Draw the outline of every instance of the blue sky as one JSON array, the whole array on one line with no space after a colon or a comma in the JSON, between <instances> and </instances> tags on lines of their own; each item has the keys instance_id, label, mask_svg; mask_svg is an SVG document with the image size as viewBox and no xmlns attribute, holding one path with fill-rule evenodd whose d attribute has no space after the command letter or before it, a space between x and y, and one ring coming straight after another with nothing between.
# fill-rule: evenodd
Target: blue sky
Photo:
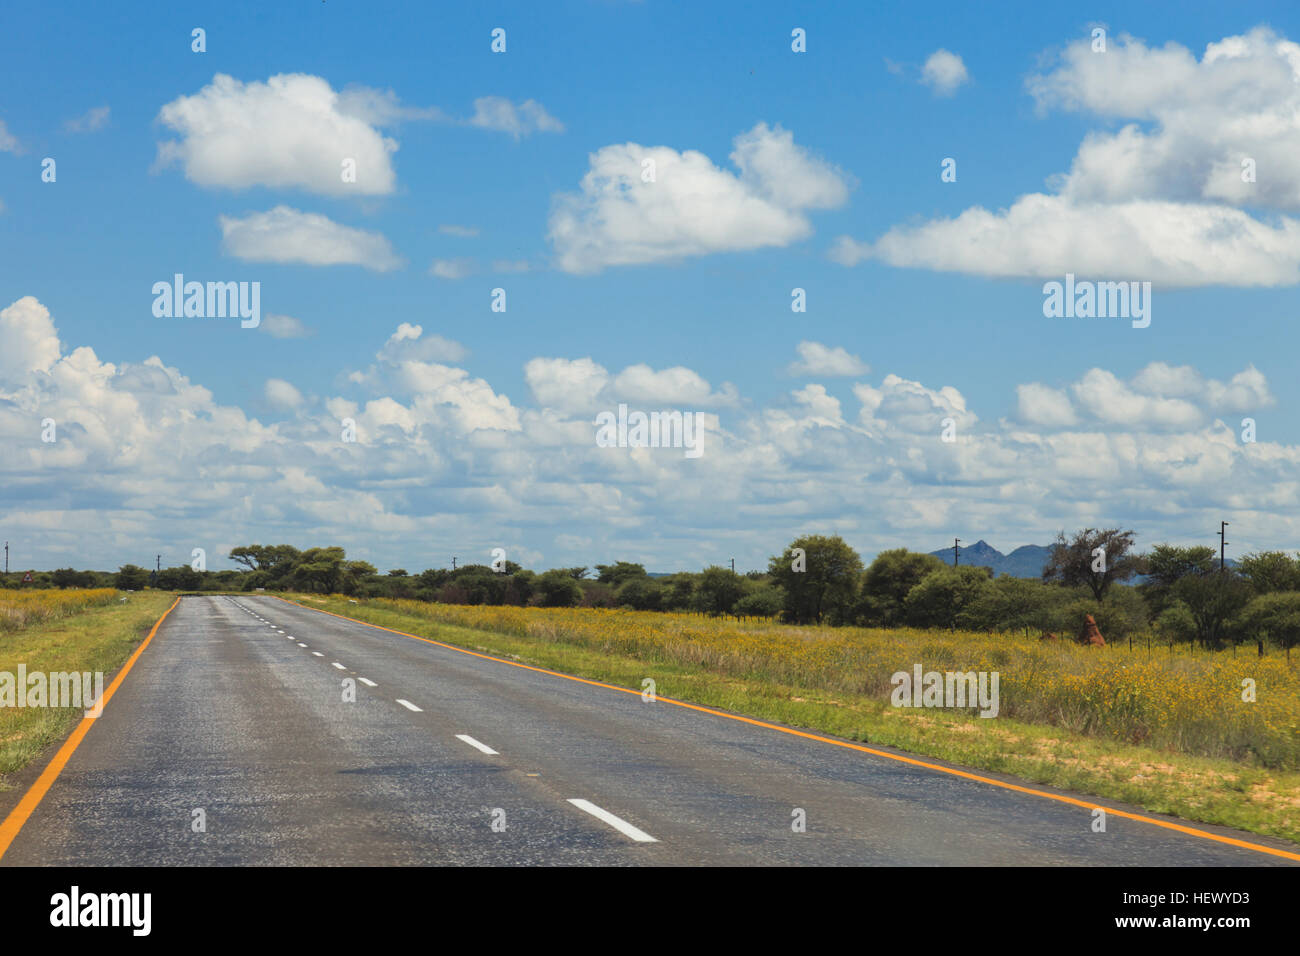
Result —
<instances>
[{"instance_id":1,"label":"blue sky","mask_svg":"<svg viewBox=\"0 0 1300 956\"><path fill-rule=\"evenodd\" d=\"M142 564L159 549L179 563L198 545L214 557L244 542L339 543L382 566L427 567L502 546L530 566L636 559L663 571L725 561L757 567L799 532L841 533L863 552L983 537L1004 550L1086 523L1136 527L1142 540L1209 541L1222 515L1244 547L1292 547L1296 530L1295 338L1297 94L1285 85L1288 49L1300 36L1295 8L1033 4L880 10L842 5L631 3L485 4L450 10L330 2L263 10L254 4L7 7L0 17L6 87L0 101L0 308L34 298L8 315L8 378L0 381L4 532L33 566ZM716 433L699 463L645 449L616 461L587 438L594 413L621 401L716 415ZM280 337L223 320L155 318L150 287L179 271L191 280L260 281L263 314L296 318L302 337ZM597 209L621 209L616 189L575 203L570 221L587 244L567 248L555 220L597 160L690 152L699 164L664 168L654 200L625 210L632 234L612 232ZM1153 321L1044 318L1042 283L1069 270L1094 279L1152 281ZM387 139L370 170L392 180L383 190L342 189L308 159ZM295 228L250 251L221 222L272 228L262 217L286 206ZM296 74L339 99L321 116L269 81ZM1226 185L1219 165L1258 156L1257 189ZM741 171L731 156L747 134L771 168ZM333 448L347 406L361 423L360 448ZM1257 420L1258 444L1224 443L1221 434L1248 416ZM1049 200L1030 228L1006 211L1033 194ZM979 206L995 217L975 240L959 217ZM359 264L312 264L340 242ZM261 108L236 150L226 126ZM57 443L39 441L46 415L63 426ZM940 420L952 416L959 441L939 445ZM157 355L169 385L142 386ZM1107 29L1108 52L1086 50L1095 26ZM938 50L960 57L961 75L944 74ZM42 350L49 323L58 331L58 361ZM940 182L942 158L957 159L957 182ZM489 311L492 288L507 290L507 312ZM808 312L791 313L792 288L806 289ZM792 28L807 30L807 53L791 52ZM507 52L490 52L492 28L506 29ZM191 28L205 28L207 52L191 52ZM57 160L57 181L41 182L43 158Z\"/></svg>"}]
</instances>

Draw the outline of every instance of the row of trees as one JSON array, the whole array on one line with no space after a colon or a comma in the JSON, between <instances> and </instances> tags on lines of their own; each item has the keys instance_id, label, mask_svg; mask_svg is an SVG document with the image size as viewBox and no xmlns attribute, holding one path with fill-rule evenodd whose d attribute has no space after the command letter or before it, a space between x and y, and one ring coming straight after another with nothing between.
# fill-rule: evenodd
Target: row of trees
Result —
<instances>
[{"instance_id":1,"label":"row of trees","mask_svg":"<svg viewBox=\"0 0 1300 956\"><path fill-rule=\"evenodd\" d=\"M615 564L553 569L539 574L511 562L426 570L414 576L399 568L381 576L366 562L349 562L340 548L297 550L287 545L238 547L230 557L247 568L246 586L420 599L448 603L612 607L750 617L780 617L793 623L887 627L910 626L1075 634L1089 613L1112 641L1144 630L1170 642L1195 642L1212 650L1250 640L1291 648L1300 637L1300 561L1278 551L1248 555L1234 568L1218 568L1212 548L1158 544L1148 554L1136 554L1134 531L1089 528L1057 538L1041 579L993 578L990 568L948 565L935 556L901 549L883 552L866 568L858 554L839 536L804 535L770 560L767 571L738 575L722 566L652 578L641 564L620 561Z\"/></svg>"},{"instance_id":2,"label":"row of trees","mask_svg":"<svg viewBox=\"0 0 1300 956\"><path fill-rule=\"evenodd\" d=\"M764 583L761 572L741 577L726 569L710 568L699 574L686 572L653 578L641 564L620 561L615 564L551 569L540 574L507 560L495 567L479 564L426 570L414 575L399 567L381 576L370 563L347 561L342 548L311 549L302 553L287 545L266 546L252 545L232 550L230 558L246 567L244 590L259 588L413 599L461 604L615 607L629 607L639 610L680 610L770 617L782 612L782 597L778 590Z\"/></svg>"},{"instance_id":3,"label":"row of trees","mask_svg":"<svg viewBox=\"0 0 1300 956\"><path fill-rule=\"evenodd\" d=\"M883 552L865 569L856 553L839 537L810 536L796 541L782 555L771 559L768 575L784 591L783 615L792 621L888 627L899 626L963 628L1001 632L1049 632L1073 636L1090 613L1105 636L1122 639L1145 629L1170 642L1187 641L1214 650L1253 640L1262 654L1266 641L1289 650L1300 640L1300 560L1277 550L1248 555L1233 567L1221 566L1212 547L1157 544L1147 555L1134 553L1135 532L1086 528L1069 537L1060 533L1040 580L992 576L991 568L949 565L934 556L900 549ZM801 553L808 570L797 569Z\"/></svg>"},{"instance_id":4,"label":"row of trees","mask_svg":"<svg viewBox=\"0 0 1300 956\"><path fill-rule=\"evenodd\" d=\"M657 577L649 575L643 565L629 562L534 572L512 562L431 569L413 575L400 568L382 574L368 562L348 560L343 547L298 549L289 545L251 545L235 548L229 556L242 570L199 572L187 566L164 569L156 575L130 564L113 574L62 569L38 574L34 586L71 587L115 586L125 590L275 590L401 598L462 604L611 607L781 619L798 624L939 627L1005 632L1075 634L1089 613L1111 641L1145 631L1169 642L1191 642L1216 650L1248 641L1290 648L1300 641L1300 560L1276 551L1248 555L1233 567L1220 567L1212 548L1158 544L1145 554L1135 553L1135 532L1088 528L1069 536L1060 533L1040 579L994 577L988 567L952 566L934 556L902 549L882 551L868 567L840 536L805 535L770 559L767 570L739 575L721 566Z\"/></svg>"}]
</instances>

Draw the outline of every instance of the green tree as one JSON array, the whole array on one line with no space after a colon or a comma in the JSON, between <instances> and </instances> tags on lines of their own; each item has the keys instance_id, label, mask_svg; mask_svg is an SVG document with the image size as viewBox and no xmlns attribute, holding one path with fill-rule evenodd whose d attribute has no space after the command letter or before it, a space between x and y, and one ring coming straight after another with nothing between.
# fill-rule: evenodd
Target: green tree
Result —
<instances>
[{"instance_id":1,"label":"green tree","mask_svg":"<svg viewBox=\"0 0 1300 956\"><path fill-rule=\"evenodd\" d=\"M1152 613L1157 616L1175 599L1173 589L1179 580L1192 573L1207 574L1215 570L1217 562L1215 550L1207 546L1182 547L1166 544L1157 544L1142 560L1142 570L1148 579L1137 587L1146 599Z\"/></svg>"},{"instance_id":2,"label":"green tree","mask_svg":"<svg viewBox=\"0 0 1300 956\"><path fill-rule=\"evenodd\" d=\"M229 591L236 591L241 589L245 572L227 569L216 572L207 572L203 584L206 589Z\"/></svg>"},{"instance_id":3,"label":"green tree","mask_svg":"<svg viewBox=\"0 0 1300 956\"><path fill-rule=\"evenodd\" d=\"M293 571L302 555L297 549L289 545L280 545L264 546L256 544L234 548L229 555L229 559L244 566L249 571L261 570L267 572L269 579L278 581L284 578Z\"/></svg>"},{"instance_id":4,"label":"green tree","mask_svg":"<svg viewBox=\"0 0 1300 956\"><path fill-rule=\"evenodd\" d=\"M908 624L919 627L944 627L951 630L959 626L968 626L967 613L990 584L990 570L985 567L960 566L956 567L946 566L930 573L908 593L904 603L904 614Z\"/></svg>"},{"instance_id":5,"label":"green tree","mask_svg":"<svg viewBox=\"0 0 1300 956\"><path fill-rule=\"evenodd\" d=\"M176 567L163 569L158 575L155 585L160 590L183 591L192 591L197 590L203 585L203 575L188 564Z\"/></svg>"},{"instance_id":6,"label":"green tree","mask_svg":"<svg viewBox=\"0 0 1300 956\"><path fill-rule=\"evenodd\" d=\"M81 572L72 568L56 569L51 575L51 579L54 585L59 588L86 588L94 586L95 575L90 572Z\"/></svg>"},{"instance_id":7,"label":"green tree","mask_svg":"<svg viewBox=\"0 0 1300 956\"><path fill-rule=\"evenodd\" d=\"M619 561L612 565L596 565L595 568L598 573L597 579L600 583L609 584L616 589L626 581L630 579L647 577L646 569L642 564Z\"/></svg>"},{"instance_id":8,"label":"green tree","mask_svg":"<svg viewBox=\"0 0 1300 956\"><path fill-rule=\"evenodd\" d=\"M445 569L427 569L421 572L418 578L421 588L427 592L435 593L450 580L452 572Z\"/></svg>"},{"instance_id":9,"label":"green tree","mask_svg":"<svg viewBox=\"0 0 1300 956\"><path fill-rule=\"evenodd\" d=\"M344 594L354 595L360 593L366 593L375 585L378 574L377 568L368 562L362 561L344 561L339 585ZM382 593L384 589L380 586L378 590Z\"/></svg>"},{"instance_id":10,"label":"green tree","mask_svg":"<svg viewBox=\"0 0 1300 956\"><path fill-rule=\"evenodd\" d=\"M612 608L618 606L614 590L610 585L591 580L581 582L580 587L581 596L579 606L597 608Z\"/></svg>"},{"instance_id":11,"label":"green tree","mask_svg":"<svg viewBox=\"0 0 1300 956\"><path fill-rule=\"evenodd\" d=\"M617 587L615 601L620 606L628 606L640 611L656 611L661 609L665 595L665 588L654 579L647 576L625 578L625 580Z\"/></svg>"},{"instance_id":12,"label":"green tree","mask_svg":"<svg viewBox=\"0 0 1300 956\"><path fill-rule=\"evenodd\" d=\"M1288 663L1290 663L1290 651L1300 640L1300 591L1262 593L1251 599L1242 613L1242 624L1247 631L1272 641L1285 649Z\"/></svg>"},{"instance_id":13,"label":"green tree","mask_svg":"<svg viewBox=\"0 0 1300 956\"><path fill-rule=\"evenodd\" d=\"M1057 601L1059 589L1045 585L1038 581L1005 575L990 581L987 587L980 589L969 605L963 609L964 625L973 629L1004 633L1020 631L1027 633L1037 630L1051 630L1050 610Z\"/></svg>"},{"instance_id":14,"label":"green tree","mask_svg":"<svg viewBox=\"0 0 1300 956\"><path fill-rule=\"evenodd\" d=\"M498 605L504 603L505 594L509 580L506 574L494 572L489 565L473 564L460 566L451 574L451 581L462 591L463 599L457 602L475 605Z\"/></svg>"},{"instance_id":15,"label":"green tree","mask_svg":"<svg viewBox=\"0 0 1300 956\"><path fill-rule=\"evenodd\" d=\"M858 616L862 622L871 626L891 627L901 625L904 617L904 603L909 592L929 574L946 566L938 557L899 548L882 552L872 561L863 578Z\"/></svg>"},{"instance_id":16,"label":"green tree","mask_svg":"<svg viewBox=\"0 0 1300 956\"><path fill-rule=\"evenodd\" d=\"M695 584L695 576L687 572L680 572L658 580L663 589L662 606L663 610L686 610L692 607Z\"/></svg>"},{"instance_id":17,"label":"green tree","mask_svg":"<svg viewBox=\"0 0 1300 956\"><path fill-rule=\"evenodd\" d=\"M1142 565L1137 555L1131 553L1136 535L1133 531L1085 528L1067 540L1064 530L1059 533L1042 576L1044 581L1062 584L1068 587L1084 585L1090 589L1097 603L1101 604L1113 583L1130 579L1139 572Z\"/></svg>"},{"instance_id":18,"label":"green tree","mask_svg":"<svg viewBox=\"0 0 1300 956\"><path fill-rule=\"evenodd\" d=\"M438 589L435 600L440 603L461 605L470 603L467 592L457 582L449 580Z\"/></svg>"},{"instance_id":19,"label":"green tree","mask_svg":"<svg viewBox=\"0 0 1300 956\"><path fill-rule=\"evenodd\" d=\"M1226 640L1235 638L1234 620L1247 604L1252 594L1252 588L1248 581L1231 569L1186 574L1176 582L1171 593L1187 607L1195 622L1197 640L1208 649L1220 649Z\"/></svg>"},{"instance_id":20,"label":"green tree","mask_svg":"<svg viewBox=\"0 0 1300 956\"><path fill-rule=\"evenodd\" d=\"M143 568L132 564L128 564L120 567L116 577L115 587L119 590L128 591L140 591L145 589L149 581L149 572Z\"/></svg>"},{"instance_id":21,"label":"green tree","mask_svg":"<svg viewBox=\"0 0 1300 956\"><path fill-rule=\"evenodd\" d=\"M242 581L240 588L242 591L249 592L259 589L264 589L272 584L269 573L261 571L254 571L252 572L244 572Z\"/></svg>"},{"instance_id":22,"label":"green tree","mask_svg":"<svg viewBox=\"0 0 1300 956\"><path fill-rule=\"evenodd\" d=\"M784 595L779 587L767 584L761 584L739 599L734 606L733 611L736 615L746 617L762 617L769 618L774 617L781 612L784 604Z\"/></svg>"},{"instance_id":23,"label":"green tree","mask_svg":"<svg viewBox=\"0 0 1300 956\"><path fill-rule=\"evenodd\" d=\"M520 567L507 577L505 589L502 596L502 603L517 606L527 605L534 592L536 576L534 572Z\"/></svg>"},{"instance_id":24,"label":"green tree","mask_svg":"<svg viewBox=\"0 0 1300 956\"><path fill-rule=\"evenodd\" d=\"M541 607L569 607L576 606L582 598L582 590L577 578L571 573L571 569L552 569L537 577L534 589Z\"/></svg>"},{"instance_id":25,"label":"green tree","mask_svg":"<svg viewBox=\"0 0 1300 956\"><path fill-rule=\"evenodd\" d=\"M233 549L228 555L228 559L244 566L245 570L252 571L262 570L260 559L261 545L252 545L250 546L240 546Z\"/></svg>"},{"instance_id":26,"label":"green tree","mask_svg":"<svg viewBox=\"0 0 1300 956\"><path fill-rule=\"evenodd\" d=\"M1063 636L1077 639L1083 637L1087 617L1091 615L1104 640L1110 643L1119 643L1147 624L1147 607L1134 588L1115 588L1105 604L1097 604L1089 588L1081 587L1070 591L1064 591L1064 600L1057 601L1047 610L1048 629Z\"/></svg>"},{"instance_id":27,"label":"green tree","mask_svg":"<svg viewBox=\"0 0 1300 956\"><path fill-rule=\"evenodd\" d=\"M1237 570L1250 581L1255 593L1262 594L1291 591L1300 591L1300 561L1292 558L1282 551L1266 551L1245 555L1239 563Z\"/></svg>"},{"instance_id":28,"label":"green tree","mask_svg":"<svg viewBox=\"0 0 1300 956\"><path fill-rule=\"evenodd\" d=\"M1155 619L1154 628L1161 638L1171 645L1176 642L1193 642L1197 636L1197 626L1196 621L1187 605L1178 600L1172 600L1166 605Z\"/></svg>"},{"instance_id":29,"label":"green tree","mask_svg":"<svg viewBox=\"0 0 1300 956\"><path fill-rule=\"evenodd\" d=\"M717 615L731 613L733 607L743 594L744 590L743 580L726 567L711 566L702 572L697 582L695 593L698 609L708 614Z\"/></svg>"},{"instance_id":30,"label":"green tree","mask_svg":"<svg viewBox=\"0 0 1300 956\"><path fill-rule=\"evenodd\" d=\"M862 568L861 557L839 536L806 535L793 541L780 556L770 557L768 575L782 590L785 596L784 613L794 623L822 623L824 619L836 620L848 618L852 609Z\"/></svg>"},{"instance_id":31,"label":"green tree","mask_svg":"<svg viewBox=\"0 0 1300 956\"><path fill-rule=\"evenodd\" d=\"M334 546L323 548L311 548L302 552L292 572L290 584L297 589L313 593L331 594L340 592L343 585L345 553L344 548Z\"/></svg>"}]
</instances>

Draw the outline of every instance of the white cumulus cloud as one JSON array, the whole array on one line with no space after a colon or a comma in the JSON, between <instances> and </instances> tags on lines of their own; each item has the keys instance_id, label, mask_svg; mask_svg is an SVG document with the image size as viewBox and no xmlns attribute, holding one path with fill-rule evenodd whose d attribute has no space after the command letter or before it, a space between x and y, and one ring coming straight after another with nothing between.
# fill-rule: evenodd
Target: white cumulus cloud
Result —
<instances>
[{"instance_id":1,"label":"white cumulus cloud","mask_svg":"<svg viewBox=\"0 0 1300 956\"><path fill-rule=\"evenodd\" d=\"M1056 69L1030 77L1027 86L1041 108L1056 107L1090 113L1109 119L1130 121L1117 130L1098 130L1087 136L1062 184L1062 193L1074 200L1115 202L1154 198L1300 209L1300 79L1300 46L1263 27L1207 45L1201 59L1174 42L1155 49L1127 35L1112 43L1104 55L1094 54L1086 42L1067 46ZM1242 175L1251 166L1254 175Z\"/></svg>"},{"instance_id":2,"label":"white cumulus cloud","mask_svg":"<svg viewBox=\"0 0 1300 956\"><path fill-rule=\"evenodd\" d=\"M870 368L858 356L850 354L844 347L830 347L814 341L806 340L799 343L796 348L799 358L788 367L789 374L832 377L865 375Z\"/></svg>"},{"instance_id":3,"label":"white cumulus cloud","mask_svg":"<svg viewBox=\"0 0 1300 956\"><path fill-rule=\"evenodd\" d=\"M568 412L585 412L600 408L610 408L620 403L648 407L657 406L686 410L698 407L734 407L739 401L734 384L726 383L716 390L694 370L679 366L656 370L644 363L628 366L615 375L591 359L534 358L525 365L525 380L539 405Z\"/></svg>"},{"instance_id":4,"label":"white cumulus cloud","mask_svg":"<svg viewBox=\"0 0 1300 956\"><path fill-rule=\"evenodd\" d=\"M564 125L545 110L539 103L530 99L517 105L502 97L488 96L474 100L475 113L468 121L469 125L508 133L517 139L535 132L564 132Z\"/></svg>"},{"instance_id":5,"label":"white cumulus cloud","mask_svg":"<svg viewBox=\"0 0 1300 956\"><path fill-rule=\"evenodd\" d=\"M896 226L872 244L841 237L831 257L848 266L867 258L877 258L893 266L953 271L992 277L1061 278L1067 273L1121 280L1143 280L1170 287L1218 284L1233 286L1286 286L1300 281L1300 220L1284 218L1270 224L1228 206L1157 201L1076 204L1061 196L1031 194L1020 198L1008 209L993 211L974 206L955 217L912 226Z\"/></svg>"},{"instance_id":6,"label":"white cumulus cloud","mask_svg":"<svg viewBox=\"0 0 1300 956\"><path fill-rule=\"evenodd\" d=\"M559 268L572 273L593 273L611 266L673 261L693 256L787 245L812 234L806 211L840 206L848 199L849 181L845 174L795 144L791 132L762 123L735 138L731 159L740 173L723 170L697 150L678 151L666 146L645 147L634 143L606 146L589 156L589 167L578 192L555 195L547 236L558 255Z\"/></svg>"},{"instance_id":7,"label":"white cumulus cloud","mask_svg":"<svg viewBox=\"0 0 1300 956\"><path fill-rule=\"evenodd\" d=\"M311 329L299 319L286 315L274 313L268 313L262 317L259 329L277 339L292 339L309 337L312 333Z\"/></svg>"},{"instance_id":8,"label":"white cumulus cloud","mask_svg":"<svg viewBox=\"0 0 1300 956\"><path fill-rule=\"evenodd\" d=\"M355 92L345 102L323 77L306 74L276 74L265 81L242 82L226 74L216 74L211 83L192 95L179 97L163 106L158 119L181 137L158 144L158 165L180 164L187 178L200 185L240 190L255 186L300 189L329 196L390 194L396 187L392 156L399 146L374 125L378 119L391 119L391 113L374 116L375 104L388 102L382 93L369 99ZM343 160L355 161L355 183L342 180Z\"/></svg>"},{"instance_id":9,"label":"white cumulus cloud","mask_svg":"<svg viewBox=\"0 0 1300 956\"><path fill-rule=\"evenodd\" d=\"M961 56L941 48L932 53L927 59L922 69L922 82L933 89L936 94L942 96L950 96L961 86L969 81L969 74Z\"/></svg>"},{"instance_id":10,"label":"white cumulus cloud","mask_svg":"<svg viewBox=\"0 0 1300 956\"><path fill-rule=\"evenodd\" d=\"M1153 362L1125 380L1109 369L1082 369L1073 383L1006 389L1028 412L1017 425L983 420L956 386L888 375L838 394L816 382L784 395L772 407L720 403L704 416L703 456L691 461L677 449L599 448L592 413L640 389L647 411L726 395L693 369L637 366L612 374L592 359L538 358L524 366L531 399L519 405L491 383L453 365L456 349L409 321L375 342L373 369L340 382L346 393L318 397L281 378L246 399L276 410L276 422L265 423L153 356L102 361L88 346L64 346L49 310L29 295L0 310L0 492L8 534L25 542L33 565L117 567L135 554L177 554L178 542L206 541L215 567L228 548L259 539L342 545L351 556L385 566L438 566L436 541L455 541L456 553L487 555L499 545L543 568L631 558L666 571L699 566L692 556L722 540L740 564L756 568L800 531L842 534L860 552L900 546L931 551L954 533L973 538L995 528L1001 543L1045 543L1057 527L1081 527L1098 515L1129 516L1143 543L1196 540L1222 517L1233 522L1242 550L1291 547L1300 531L1300 446L1267 438L1248 444L1238 439L1236 416L1273 401L1264 373L1250 366L1231 374ZM36 427L45 416L58 422L58 442L41 443ZM357 442L340 441L342 418L356 421ZM943 418L955 419L957 441L942 441Z\"/></svg>"},{"instance_id":11,"label":"white cumulus cloud","mask_svg":"<svg viewBox=\"0 0 1300 956\"><path fill-rule=\"evenodd\" d=\"M1018 414L1021 420L1031 424L1058 427L1076 424L1078 419L1067 393L1040 383L1028 383L1016 386Z\"/></svg>"},{"instance_id":12,"label":"white cumulus cloud","mask_svg":"<svg viewBox=\"0 0 1300 956\"><path fill-rule=\"evenodd\" d=\"M295 386L284 380L276 378L268 379L265 386L265 395L269 403L274 407L279 409L292 410L303 404L303 396Z\"/></svg>"},{"instance_id":13,"label":"white cumulus cloud","mask_svg":"<svg viewBox=\"0 0 1300 956\"><path fill-rule=\"evenodd\" d=\"M456 259L435 259L430 266L429 273L435 277L452 280L457 280L472 275L476 268L475 261L471 258L458 258Z\"/></svg>"},{"instance_id":14,"label":"white cumulus cloud","mask_svg":"<svg viewBox=\"0 0 1300 956\"><path fill-rule=\"evenodd\" d=\"M1084 420L1111 426L1128 426L1134 429L1171 430L1205 427L1218 415L1255 414L1277 403L1263 374L1251 365L1224 381L1208 378L1192 366L1174 366L1158 361L1148 364L1125 382L1108 369L1092 368L1064 391L1037 382L1017 386L1017 415L1022 422L1056 428L1072 426Z\"/></svg>"},{"instance_id":15,"label":"white cumulus cloud","mask_svg":"<svg viewBox=\"0 0 1300 956\"><path fill-rule=\"evenodd\" d=\"M952 418L957 428L962 430L977 423L978 417L966 408L966 400L959 390L952 386L943 386L937 390L891 373L885 376L878 388L866 383L855 384L852 391L862 405L858 417L864 426L878 430L901 430L906 432L940 434L944 418Z\"/></svg>"},{"instance_id":16,"label":"white cumulus cloud","mask_svg":"<svg viewBox=\"0 0 1300 956\"><path fill-rule=\"evenodd\" d=\"M341 225L320 214L304 212L282 205L262 213L252 213L242 218L219 216L219 222L223 237L223 251L246 261L307 264L313 266L356 265L382 272L399 268L404 262L394 252L388 240L381 234Z\"/></svg>"},{"instance_id":17,"label":"white cumulus cloud","mask_svg":"<svg viewBox=\"0 0 1300 956\"><path fill-rule=\"evenodd\" d=\"M44 372L49 370L61 354L61 346L48 309L32 296L24 296L0 312L0 380L12 381L31 372Z\"/></svg>"},{"instance_id":18,"label":"white cumulus cloud","mask_svg":"<svg viewBox=\"0 0 1300 956\"><path fill-rule=\"evenodd\" d=\"M425 335L423 326L405 322L400 324L376 356L383 361L397 363L409 361L459 362L470 354L460 343L435 334Z\"/></svg>"},{"instance_id":19,"label":"white cumulus cloud","mask_svg":"<svg viewBox=\"0 0 1300 956\"><path fill-rule=\"evenodd\" d=\"M830 251L831 258L847 266L872 257L892 265L998 277L1060 277L1069 272L1111 280L1143 280L1163 287L1293 285L1300 282L1300 221L1281 214L1257 215L1245 208L1284 211L1300 208L1300 69L1300 45L1262 28L1208 44L1201 59L1175 42L1155 49L1123 36L1103 54L1093 53L1089 39L1069 44L1054 69L1029 77L1028 88L1040 107L1082 111L1100 117L1108 126L1087 134L1069 172L1049 179L1053 193L1029 192L1002 210L971 207L955 217L893 227L873 242L840 237ZM1130 121L1116 131L1114 120Z\"/></svg>"}]
</instances>

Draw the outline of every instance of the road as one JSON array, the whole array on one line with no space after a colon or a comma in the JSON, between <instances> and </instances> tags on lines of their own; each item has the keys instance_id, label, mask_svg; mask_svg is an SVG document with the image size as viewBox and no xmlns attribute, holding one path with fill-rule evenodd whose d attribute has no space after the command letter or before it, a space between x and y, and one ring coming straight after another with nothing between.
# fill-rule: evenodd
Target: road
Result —
<instances>
[{"instance_id":1,"label":"road","mask_svg":"<svg viewBox=\"0 0 1300 956\"><path fill-rule=\"evenodd\" d=\"M264 596L183 598L161 627L5 853L2 865L1295 865L1291 860L1110 814L1104 833L1093 832L1090 809L764 727L452 650ZM1224 829L1191 825L1208 833L1298 852L1294 846ZM348 680L355 686L355 700L344 699ZM794 832L800 809L807 829Z\"/></svg>"}]
</instances>

